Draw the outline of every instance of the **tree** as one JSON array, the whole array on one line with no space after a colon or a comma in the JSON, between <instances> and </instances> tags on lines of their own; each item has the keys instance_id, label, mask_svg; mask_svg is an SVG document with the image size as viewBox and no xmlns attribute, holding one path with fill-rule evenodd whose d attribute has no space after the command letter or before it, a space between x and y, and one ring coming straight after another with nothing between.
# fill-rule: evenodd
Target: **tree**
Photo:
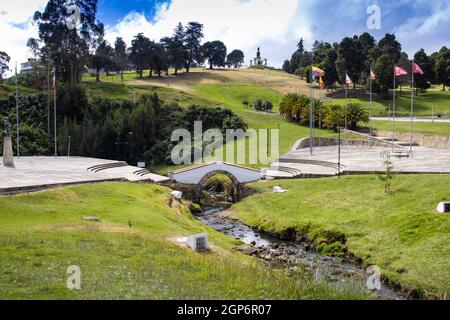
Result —
<instances>
[{"instance_id":1,"label":"tree","mask_svg":"<svg viewBox=\"0 0 450 320\"><path fill-rule=\"evenodd\" d=\"M385 97L393 84L393 72L394 64L397 63L401 56L401 44L395 40L395 36L390 34L386 34L373 49L369 50L369 54L372 68L377 76L377 79L373 85L373 91L383 93Z\"/></svg>"},{"instance_id":2,"label":"tree","mask_svg":"<svg viewBox=\"0 0 450 320\"><path fill-rule=\"evenodd\" d=\"M124 77L123 73L125 68L127 67L128 61L127 47L125 42L124 41L121 37L117 37L115 43L114 51L115 55L115 62L120 71L121 79L123 82L124 78Z\"/></svg>"},{"instance_id":3,"label":"tree","mask_svg":"<svg viewBox=\"0 0 450 320\"><path fill-rule=\"evenodd\" d=\"M6 72L10 70L9 67L10 58L8 54L2 51L0 51L0 83L3 84L3 76Z\"/></svg>"},{"instance_id":4,"label":"tree","mask_svg":"<svg viewBox=\"0 0 450 320\"><path fill-rule=\"evenodd\" d=\"M305 50L304 49L304 42L303 38L301 38L297 45L297 51L299 54L303 54Z\"/></svg>"},{"instance_id":5,"label":"tree","mask_svg":"<svg viewBox=\"0 0 450 320\"><path fill-rule=\"evenodd\" d=\"M178 70L182 68L186 63L188 57L188 53L184 44L186 36L184 29L180 22L174 31L174 34L172 40L172 44L169 51L173 55L172 64L175 70L175 75L177 74Z\"/></svg>"},{"instance_id":6,"label":"tree","mask_svg":"<svg viewBox=\"0 0 450 320\"><path fill-rule=\"evenodd\" d=\"M210 69L213 69L214 64L216 66L223 67L225 66L225 62L227 55L227 49L224 43L220 41L213 41L211 42L206 42L201 48L201 52L204 58L208 59L209 65L210 65Z\"/></svg>"},{"instance_id":7,"label":"tree","mask_svg":"<svg viewBox=\"0 0 450 320\"><path fill-rule=\"evenodd\" d=\"M377 175L379 179L384 185L384 189L385 193L390 193L391 191L392 180L395 178L394 167L393 163L391 160L391 156L389 152L388 152L383 154L383 155L385 159L384 163L385 167L385 172L383 176L383 174L379 174Z\"/></svg>"},{"instance_id":8,"label":"tree","mask_svg":"<svg viewBox=\"0 0 450 320\"><path fill-rule=\"evenodd\" d=\"M227 56L227 64L228 66L232 66L235 68L239 68L244 62L244 53L240 50L236 50L238 49L234 50Z\"/></svg>"},{"instance_id":9,"label":"tree","mask_svg":"<svg viewBox=\"0 0 450 320\"><path fill-rule=\"evenodd\" d=\"M37 90L39 90L39 66L40 44L40 40L33 38L29 38L26 44L32 56L31 62L33 70L31 71L35 81L34 85Z\"/></svg>"},{"instance_id":10,"label":"tree","mask_svg":"<svg viewBox=\"0 0 450 320\"><path fill-rule=\"evenodd\" d=\"M94 54L91 59L91 63L92 67L96 69L96 81L100 83L100 72L103 68L107 73L114 68L114 61L115 51L106 41L102 41L96 50Z\"/></svg>"},{"instance_id":11,"label":"tree","mask_svg":"<svg viewBox=\"0 0 450 320\"><path fill-rule=\"evenodd\" d=\"M149 96L143 96L140 101L138 106L132 112L130 116L130 129L132 133L132 137L134 148L134 154L136 159L140 158L142 159L145 151L149 150L153 145L155 141L155 125L156 121L155 116L155 109L154 100Z\"/></svg>"},{"instance_id":12,"label":"tree","mask_svg":"<svg viewBox=\"0 0 450 320\"><path fill-rule=\"evenodd\" d=\"M336 45L327 49L325 54L325 59L320 63L320 67L325 71L325 74L323 78L324 83L327 88L333 87L338 80L339 82L339 78L338 73L336 67L336 61L338 56L337 51L337 43Z\"/></svg>"},{"instance_id":13,"label":"tree","mask_svg":"<svg viewBox=\"0 0 450 320\"><path fill-rule=\"evenodd\" d=\"M445 91L445 87L449 85L450 87L450 49L444 46L440 50L436 56L435 68L436 78L439 83L442 84L442 91Z\"/></svg>"},{"instance_id":14,"label":"tree","mask_svg":"<svg viewBox=\"0 0 450 320\"><path fill-rule=\"evenodd\" d=\"M370 54L371 50L375 47L376 43L376 42L373 36L366 32L361 35L360 35L358 39L360 48L364 63L363 62L363 67L362 72L360 78L361 79L363 83L367 85L370 74L371 64L372 62L370 58Z\"/></svg>"},{"instance_id":15,"label":"tree","mask_svg":"<svg viewBox=\"0 0 450 320\"><path fill-rule=\"evenodd\" d=\"M430 88L431 84L434 80L435 76L433 62L423 49L420 49L414 56L414 62L420 66L424 73L423 75L419 74L414 74L414 78L415 88L427 90L426 89ZM418 94L418 89L415 93Z\"/></svg>"},{"instance_id":16,"label":"tree","mask_svg":"<svg viewBox=\"0 0 450 320\"><path fill-rule=\"evenodd\" d=\"M358 37L354 36L354 38L346 37L342 40L338 47L338 55L336 61L336 69L338 73L341 84L345 84L346 74L347 73L354 83L353 88L355 88L356 84L360 79L361 74L364 66L364 62L365 58L361 49Z\"/></svg>"},{"instance_id":17,"label":"tree","mask_svg":"<svg viewBox=\"0 0 450 320\"><path fill-rule=\"evenodd\" d=\"M89 50L102 40L104 33L104 26L96 20L97 6L97 0L78 0L76 3L80 10L80 14L81 18L79 28L70 29L67 25L67 9L73 4L73 0L49 0L43 12L36 11L33 20L38 24L39 37L43 42L42 52L46 60L51 61L55 68L57 75L61 76L63 81L68 83L73 88L79 84L84 69L84 65L88 62L89 54Z\"/></svg>"},{"instance_id":18,"label":"tree","mask_svg":"<svg viewBox=\"0 0 450 320\"><path fill-rule=\"evenodd\" d=\"M291 71L291 67L290 62L289 60L285 60L282 67L282 70L288 73L292 72Z\"/></svg>"},{"instance_id":19,"label":"tree","mask_svg":"<svg viewBox=\"0 0 450 320\"><path fill-rule=\"evenodd\" d=\"M153 55L153 64L157 74L158 74L158 77L161 77L161 71L165 71L167 76L170 64L168 56L168 54L164 45L164 43L160 42L162 43L158 43L154 44Z\"/></svg>"},{"instance_id":20,"label":"tree","mask_svg":"<svg viewBox=\"0 0 450 320\"><path fill-rule=\"evenodd\" d=\"M386 98L389 91L393 85L393 67L394 67L391 56L386 53L377 58L373 64L372 67L373 72L377 75L377 79L375 84L373 88L375 92L382 93Z\"/></svg>"},{"instance_id":21,"label":"tree","mask_svg":"<svg viewBox=\"0 0 450 320\"><path fill-rule=\"evenodd\" d=\"M148 65L149 60L148 53L148 49L150 45L150 40L140 33L132 40L132 44L130 49L130 53L129 57L131 62L133 63L140 78L143 78L143 71Z\"/></svg>"},{"instance_id":22,"label":"tree","mask_svg":"<svg viewBox=\"0 0 450 320\"><path fill-rule=\"evenodd\" d=\"M185 47L187 51L186 63L185 64L186 72L189 72L190 68L193 63L199 63L203 62L201 51L201 41L204 37L203 30L203 25L197 22L189 22L184 34Z\"/></svg>"}]
</instances>

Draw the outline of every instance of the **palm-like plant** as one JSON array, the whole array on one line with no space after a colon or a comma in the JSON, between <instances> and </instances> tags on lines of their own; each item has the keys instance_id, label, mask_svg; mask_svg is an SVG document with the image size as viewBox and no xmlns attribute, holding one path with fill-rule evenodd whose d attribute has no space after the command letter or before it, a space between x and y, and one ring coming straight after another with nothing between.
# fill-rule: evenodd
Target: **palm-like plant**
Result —
<instances>
[{"instance_id":1,"label":"palm-like plant","mask_svg":"<svg viewBox=\"0 0 450 320\"><path fill-rule=\"evenodd\" d=\"M363 122L361 123L366 123L369 121L369 117L367 112L366 111L360 104L356 103L350 103L347 107L347 119L351 129L353 129L357 128L358 124L358 123Z\"/></svg>"},{"instance_id":2,"label":"palm-like plant","mask_svg":"<svg viewBox=\"0 0 450 320\"><path fill-rule=\"evenodd\" d=\"M326 113L324 119L324 124L326 128L332 129L336 131L339 127L343 127L345 123L345 115L342 106L333 104L329 104L325 106Z\"/></svg>"}]
</instances>

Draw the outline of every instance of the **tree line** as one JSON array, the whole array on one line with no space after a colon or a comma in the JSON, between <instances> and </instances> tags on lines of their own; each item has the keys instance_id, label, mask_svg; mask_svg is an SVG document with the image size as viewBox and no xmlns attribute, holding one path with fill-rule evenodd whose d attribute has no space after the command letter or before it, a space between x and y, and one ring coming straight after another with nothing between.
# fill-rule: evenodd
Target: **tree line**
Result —
<instances>
[{"instance_id":1,"label":"tree line","mask_svg":"<svg viewBox=\"0 0 450 320\"><path fill-rule=\"evenodd\" d=\"M58 117L58 150L60 155L68 155L70 141L70 156L84 156L125 161L132 163L136 163L140 161L155 165L164 164L171 164L171 151L178 142L171 142L171 136L173 131L179 128L185 128L194 134L194 121L202 121L204 130L219 128L225 136L226 129L247 130L247 125L243 120L228 109L214 108L192 105L186 108L179 106L175 103L166 104L156 94L144 95L135 103L127 100L112 100L99 97L88 99L85 89L80 86L75 94L69 85L65 85L58 91L57 98L63 108ZM52 132L47 128L47 109L48 97L45 93L24 94L20 93L21 108L19 109L21 122L21 154L25 156L47 156L53 154ZM0 99L0 118L9 120L12 126L12 131L16 130L15 93ZM3 139L4 130L0 130L0 140Z\"/></svg>"},{"instance_id":2,"label":"tree line","mask_svg":"<svg viewBox=\"0 0 450 320\"><path fill-rule=\"evenodd\" d=\"M114 44L109 44L105 38L105 29L103 24L97 20L97 0L83 0L77 1L77 5L80 9L81 20L78 28L69 29L67 25L67 9L73 3L69 0L49 0L44 10L35 13L33 19L38 28L39 37L29 39L27 43L34 65L35 81L37 89L42 89L50 71L54 69L58 80L69 85L74 88L81 82L82 74L86 72L85 66L95 71L98 82L100 72L120 72L123 80L123 71L134 69L142 78L144 70L148 70L150 78L155 72L159 77L164 71L167 75L172 67L176 75L180 69L185 68L188 73L193 66L201 65L207 61L210 68L216 67L240 67L244 60L244 53L237 49L228 54L226 45L219 40L202 43L204 37L203 26L200 22L190 22L185 26L179 23L171 35L162 38L158 41L151 40L142 33L137 34L133 39L129 48L121 36L116 38ZM5 52L0 52L0 78L7 71L10 58Z\"/></svg>"},{"instance_id":3,"label":"tree line","mask_svg":"<svg viewBox=\"0 0 450 320\"><path fill-rule=\"evenodd\" d=\"M314 42L311 52L304 49L304 39L300 40L290 60L285 60L282 69L288 73L295 74L310 81L310 72L311 64L325 70L324 83L327 88L335 88L337 84L344 86L347 72L354 84L353 88L359 85L368 87L369 83L370 69L376 74L377 78L373 83L374 92L386 95L393 84L393 69L394 65L400 66L411 74L412 65L407 54L402 51L402 47L393 34L387 34L378 41L368 33L364 33L358 36L346 37L339 42L331 43L320 41ZM444 46L440 50L429 55L422 49L415 53L414 60L423 70L424 74L415 76L415 86L417 94L420 89L426 90L433 84L441 84L443 90L450 85L450 49ZM411 79L407 75L399 78L398 85L411 85Z\"/></svg>"}]
</instances>

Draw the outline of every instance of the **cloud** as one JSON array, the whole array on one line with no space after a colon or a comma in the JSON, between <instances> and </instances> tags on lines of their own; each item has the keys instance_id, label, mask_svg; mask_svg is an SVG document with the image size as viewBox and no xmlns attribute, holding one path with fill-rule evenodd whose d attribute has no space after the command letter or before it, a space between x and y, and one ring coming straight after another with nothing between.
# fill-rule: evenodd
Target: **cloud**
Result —
<instances>
[{"instance_id":1,"label":"cloud","mask_svg":"<svg viewBox=\"0 0 450 320\"><path fill-rule=\"evenodd\" d=\"M151 22L141 13L131 12L116 25L107 27L107 38L112 44L116 36L122 36L128 44L137 33L142 32L148 37L158 41L161 37L171 35L176 25L180 22L184 24L191 21L198 21L205 25L205 40L221 40L226 44L229 50L240 49L244 51L247 61L256 54L256 46L261 46L263 52L272 51L271 62L280 66L287 52L277 52L276 46L285 46L295 47L295 39L302 34L306 37L312 38L312 34L305 25L295 23L296 14L299 6L299 0L223 0L219 1L203 0L174 0L169 4L161 4L157 10L155 16ZM268 44L275 45L273 48L269 49Z\"/></svg>"},{"instance_id":2,"label":"cloud","mask_svg":"<svg viewBox=\"0 0 450 320\"><path fill-rule=\"evenodd\" d=\"M1 36L0 51L4 51L11 56L10 75L14 69L16 60L19 63L26 61L29 55L26 45L27 40L31 37L37 37L38 34L36 26L32 24L32 18L35 11L42 10L47 2L47 0L26 0L6 1L2 0L0 11L0 32Z\"/></svg>"},{"instance_id":3,"label":"cloud","mask_svg":"<svg viewBox=\"0 0 450 320\"><path fill-rule=\"evenodd\" d=\"M450 46L450 38L447 31L450 30L450 4L446 1L436 0L431 3L422 0L418 0L415 6L416 12L410 16L402 23L395 27L393 30L401 43L403 44L403 49L410 54L410 57L421 48L425 48L428 54L438 50L443 46Z\"/></svg>"}]
</instances>

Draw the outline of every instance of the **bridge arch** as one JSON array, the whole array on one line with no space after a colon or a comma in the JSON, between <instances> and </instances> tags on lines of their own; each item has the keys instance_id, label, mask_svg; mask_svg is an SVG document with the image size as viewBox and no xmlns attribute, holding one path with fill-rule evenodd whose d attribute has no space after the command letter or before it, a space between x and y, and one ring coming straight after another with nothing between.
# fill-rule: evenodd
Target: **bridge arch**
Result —
<instances>
[{"instance_id":1,"label":"bridge arch","mask_svg":"<svg viewBox=\"0 0 450 320\"><path fill-rule=\"evenodd\" d=\"M237 178L231 173L227 171L221 170L213 170L215 171L211 171L204 175L204 176L200 181L197 186L201 189L204 189L206 186L210 178L216 176L214 175L222 174L226 176L231 180L233 187L233 191L232 196L231 194L234 203L239 201L241 198L241 184Z\"/></svg>"},{"instance_id":2,"label":"bridge arch","mask_svg":"<svg viewBox=\"0 0 450 320\"><path fill-rule=\"evenodd\" d=\"M206 181L211 177L219 173L224 174L231 179L234 187L234 193L233 197L235 201L239 201L241 198L241 193L242 185L248 183L260 180L262 177L262 171L254 169L218 161L214 162L211 162L171 172L169 172L169 177L172 182L193 187L194 189L201 190L201 188L205 186Z\"/></svg>"}]
</instances>

